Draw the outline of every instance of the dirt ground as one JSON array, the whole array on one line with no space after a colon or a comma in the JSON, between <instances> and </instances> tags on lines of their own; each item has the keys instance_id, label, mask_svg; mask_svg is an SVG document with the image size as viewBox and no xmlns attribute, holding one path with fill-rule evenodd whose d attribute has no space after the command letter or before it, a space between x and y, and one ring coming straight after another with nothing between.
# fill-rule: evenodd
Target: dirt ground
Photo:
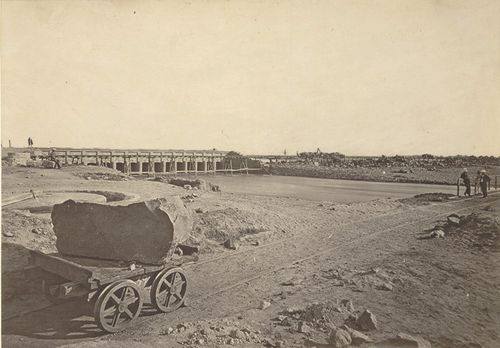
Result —
<instances>
[{"instance_id":1,"label":"dirt ground","mask_svg":"<svg viewBox=\"0 0 500 348\"><path fill-rule=\"evenodd\" d=\"M383 199L353 204L309 201L293 198L233 194L200 190L190 190L160 182L128 178L110 170L94 167L70 167L59 170L2 168L2 204L11 203L2 207L2 344L6 347L230 347L335 347L335 335L341 336L343 327L354 344L364 347L404 347L398 332L419 338L422 348L428 341L434 347L498 347L500 339L500 274L499 270L500 194L492 193L486 198L455 199L446 195L429 195L403 200ZM140 200L171 195L180 195L196 221L190 243L200 247L200 261L185 266L189 281L188 304L173 313L157 314L147 307L133 326L117 334L102 334L95 326L88 307L80 300L51 306L39 292L39 271L28 267L28 249L55 252L55 237L51 228L49 203L55 199L55 194L69 197L82 194L103 198L115 206ZM376 328L369 329L361 318L365 318L368 309L376 319ZM228 250L222 244L229 238L238 241L236 250ZM34 194L38 197L15 202ZM451 214L457 214L458 218L446 219Z\"/></svg>"}]
</instances>

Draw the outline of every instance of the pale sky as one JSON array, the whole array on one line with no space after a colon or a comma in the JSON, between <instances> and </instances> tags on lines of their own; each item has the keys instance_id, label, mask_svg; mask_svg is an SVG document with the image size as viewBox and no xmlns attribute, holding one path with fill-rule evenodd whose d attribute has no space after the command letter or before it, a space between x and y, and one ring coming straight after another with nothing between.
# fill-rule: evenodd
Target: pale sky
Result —
<instances>
[{"instance_id":1,"label":"pale sky","mask_svg":"<svg viewBox=\"0 0 500 348\"><path fill-rule=\"evenodd\" d=\"M500 0L470 0L262 1L43 1L2 1L2 115L2 143L5 147L11 138L13 146L26 146L28 136L33 137L36 146L235 150L248 154L293 153L297 151L336 151L351 155L438 154L500 155Z\"/></svg>"}]
</instances>

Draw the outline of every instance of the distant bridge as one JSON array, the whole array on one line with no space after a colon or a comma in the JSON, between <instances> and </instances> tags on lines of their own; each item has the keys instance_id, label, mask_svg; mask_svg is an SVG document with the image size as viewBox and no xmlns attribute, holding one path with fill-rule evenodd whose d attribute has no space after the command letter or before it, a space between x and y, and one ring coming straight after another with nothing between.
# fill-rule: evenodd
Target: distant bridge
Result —
<instances>
[{"instance_id":1,"label":"distant bridge","mask_svg":"<svg viewBox=\"0 0 500 348\"><path fill-rule=\"evenodd\" d=\"M266 160L272 163L274 160L274 162L283 161L298 160L299 158L298 156L294 155L246 155L245 157L252 159L265 161Z\"/></svg>"},{"instance_id":2,"label":"distant bridge","mask_svg":"<svg viewBox=\"0 0 500 348\"><path fill-rule=\"evenodd\" d=\"M112 168L131 175L154 174L206 174L227 173L231 174L236 173L248 173L254 171L261 171L261 168L249 168L247 159L243 158L238 161L234 158L226 158L227 151L205 150L120 150L98 149L71 149L55 148L56 157L62 164L69 165L94 165ZM35 155L41 157L47 157L51 148L38 148L34 152ZM239 166L235 165L239 162Z\"/></svg>"}]
</instances>

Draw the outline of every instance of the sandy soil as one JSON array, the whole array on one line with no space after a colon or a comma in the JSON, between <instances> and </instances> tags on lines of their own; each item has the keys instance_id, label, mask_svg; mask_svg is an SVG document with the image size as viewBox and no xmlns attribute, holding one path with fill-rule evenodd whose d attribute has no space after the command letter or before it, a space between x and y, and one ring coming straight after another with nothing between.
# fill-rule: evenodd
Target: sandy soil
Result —
<instances>
[{"instance_id":1,"label":"sandy soil","mask_svg":"<svg viewBox=\"0 0 500 348\"><path fill-rule=\"evenodd\" d=\"M278 347L327 346L330 331L346 323L352 328L356 327L354 320L367 308L377 317L377 329L365 332L375 343L364 343L363 347L376 346L402 332L427 339L435 347L498 347L500 328L499 216L500 196L492 193L488 199L450 199L446 197L426 196L403 200L385 199L353 204L308 201L299 199L185 190L165 183L130 179L103 168L76 167L57 170L3 168L2 199L8 201L27 194L31 190L39 194L56 191L77 191L104 195L111 204L126 204L137 200L172 195L183 196L196 221L190 242L201 247L200 261L185 267L190 281L188 305L171 314L159 314L146 310L133 326L118 334L104 335L95 328L88 307L78 300L51 307L42 297L38 288L40 279L36 270L27 269L27 249L54 250L55 240L47 212L33 213L14 205L2 207L2 344L8 347L48 347L68 345L79 347L163 347L203 346ZM231 237L239 241L238 250L227 250L221 243ZM463 216L459 225L448 223L446 217L453 213ZM435 225L445 233L444 238L428 238Z\"/></svg>"}]
</instances>

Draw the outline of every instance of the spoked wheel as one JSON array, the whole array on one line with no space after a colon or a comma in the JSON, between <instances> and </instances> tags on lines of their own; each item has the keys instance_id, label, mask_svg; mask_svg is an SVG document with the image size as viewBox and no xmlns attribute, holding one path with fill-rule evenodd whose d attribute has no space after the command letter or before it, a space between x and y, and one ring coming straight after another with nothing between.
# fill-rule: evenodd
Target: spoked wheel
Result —
<instances>
[{"instance_id":1,"label":"spoked wheel","mask_svg":"<svg viewBox=\"0 0 500 348\"><path fill-rule=\"evenodd\" d=\"M159 311L166 312L171 312L179 308L184 303L187 291L187 278L184 272L181 268L172 268L170 269L161 271L155 278L151 290L151 299L153 304Z\"/></svg>"},{"instance_id":2,"label":"spoked wheel","mask_svg":"<svg viewBox=\"0 0 500 348\"><path fill-rule=\"evenodd\" d=\"M120 331L129 325L134 319L138 317L142 309L143 299L140 289L133 281L125 280L113 283L103 290L96 302L94 309L94 316L96 324L103 330L111 333Z\"/></svg>"}]
</instances>

